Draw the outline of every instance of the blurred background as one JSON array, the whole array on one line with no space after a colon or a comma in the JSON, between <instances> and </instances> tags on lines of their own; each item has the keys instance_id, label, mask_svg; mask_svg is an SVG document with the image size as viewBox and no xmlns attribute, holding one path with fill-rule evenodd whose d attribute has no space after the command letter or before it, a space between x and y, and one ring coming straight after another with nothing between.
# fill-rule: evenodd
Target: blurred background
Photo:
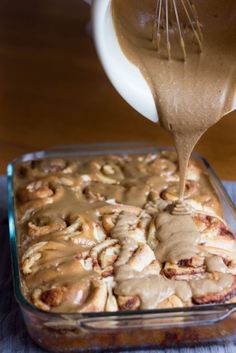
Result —
<instances>
[{"instance_id":1,"label":"blurred background","mask_svg":"<svg viewBox=\"0 0 236 353\"><path fill-rule=\"evenodd\" d=\"M114 89L106 77L97 57L91 37L86 33L86 26L89 21L90 13L89 7L81 0L0 0L0 173L4 174L8 162L26 152L44 149L59 144L72 144L79 143L139 140L152 141L161 145L170 145L171 141L168 135L160 126L146 120L131 108L122 99ZM207 158L221 178L231 180L236 179L236 111L222 120L203 137L197 146L197 151L201 153Z\"/></svg>"}]
</instances>

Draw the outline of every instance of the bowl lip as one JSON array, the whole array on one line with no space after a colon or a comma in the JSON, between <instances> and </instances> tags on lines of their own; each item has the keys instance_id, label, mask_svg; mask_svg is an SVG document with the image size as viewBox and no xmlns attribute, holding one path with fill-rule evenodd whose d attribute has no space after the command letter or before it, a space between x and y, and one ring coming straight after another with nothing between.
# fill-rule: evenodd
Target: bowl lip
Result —
<instances>
[{"instance_id":1,"label":"bowl lip","mask_svg":"<svg viewBox=\"0 0 236 353\"><path fill-rule=\"evenodd\" d=\"M70 157L90 157L99 155L112 154L129 154L152 153L159 153L162 151L174 150L173 147L157 145L153 143L142 141L129 142L118 142L90 144L66 145L57 146L52 149L38 151L25 154L13 160L7 167L8 208L9 233L12 267L14 291L15 296L18 303L22 309L43 317L51 318L66 317L82 321L88 319L114 319L154 318L162 318L167 316L175 318L177 317L181 318L197 314L222 313L221 317L214 321L218 321L226 317L231 313L236 310L236 303L218 304L211 304L181 308L167 309L159 309L128 311L89 313L61 313L45 312L29 302L22 293L20 282L20 267L18 262L17 241L17 235L15 222L14 191L13 178L14 180L14 168L18 163L45 158L52 158L59 157L63 158ZM207 160L198 153L194 152L192 156L201 162L208 173L211 182L215 182L218 187L222 197L236 218L236 210L234 205L224 186Z\"/></svg>"}]
</instances>

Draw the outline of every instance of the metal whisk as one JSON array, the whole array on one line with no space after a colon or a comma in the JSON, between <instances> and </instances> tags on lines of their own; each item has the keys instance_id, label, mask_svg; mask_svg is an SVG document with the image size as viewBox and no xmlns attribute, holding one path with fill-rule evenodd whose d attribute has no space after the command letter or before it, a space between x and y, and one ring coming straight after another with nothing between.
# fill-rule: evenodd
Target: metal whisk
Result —
<instances>
[{"instance_id":1,"label":"metal whisk","mask_svg":"<svg viewBox=\"0 0 236 353\"><path fill-rule=\"evenodd\" d=\"M179 39L180 46L183 54L183 59L186 60L187 53L186 55L185 32L188 27L192 32L200 52L202 51L202 45L203 37L201 27L196 9L192 1L190 0L157 0L154 22L153 27L153 35L152 39L154 44L158 52L160 49L161 39L163 35L165 37L168 59L171 59L171 47L170 32L177 31Z\"/></svg>"}]
</instances>

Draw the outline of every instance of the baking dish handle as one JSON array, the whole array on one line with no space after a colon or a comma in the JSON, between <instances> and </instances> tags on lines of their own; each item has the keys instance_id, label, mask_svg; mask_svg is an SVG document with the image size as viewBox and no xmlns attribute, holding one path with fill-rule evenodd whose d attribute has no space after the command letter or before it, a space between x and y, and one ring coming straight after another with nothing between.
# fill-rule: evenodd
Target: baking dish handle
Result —
<instances>
[{"instance_id":1,"label":"baking dish handle","mask_svg":"<svg viewBox=\"0 0 236 353\"><path fill-rule=\"evenodd\" d=\"M214 323L218 322L228 317L235 309L225 308L215 308L212 310L210 309L199 312L190 311L184 312L167 312L159 314L150 314L144 315L140 314L134 315L129 315L127 312L127 315L121 317L117 316L97 318L90 318L80 321L80 328L81 326L85 329L94 330L107 330L111 331L123 329L147 328L154 329L170 328L179 327L184 327L197 326L210 325Z\"/></svg>"}]
</instances>

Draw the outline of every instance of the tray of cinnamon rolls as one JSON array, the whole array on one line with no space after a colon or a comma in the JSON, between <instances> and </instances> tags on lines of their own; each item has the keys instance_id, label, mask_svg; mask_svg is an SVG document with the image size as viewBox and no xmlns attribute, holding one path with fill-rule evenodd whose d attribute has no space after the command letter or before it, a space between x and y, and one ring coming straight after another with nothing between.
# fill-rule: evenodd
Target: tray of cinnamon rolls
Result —
<instances>
[{"instance_id":1,"label":"tray of cinnamon rolls","mask_svg":"<svg viewBox=\"0 0 236 353\"><path fill-rule=\"evenodd\" d=\"M128 328L133 331L145 325L144 315L152 315L156 318L166 312L175 314L175 320L170 318L170 328L188 325L187 315L196 313L220 310L225 317L227 308L227 320L232 320L236 295L236 242L234 234L236 227L235 211L222 186L205 160L199 157L191 159L188 168L184 204L178 207L178 187L179 179L177 157L175 151L152 146L127 146L91 148L86 153L86 147L41 153L25 156L8 167L9 185L9 208L10 233L16 296L22 309L31 336L42 346L53 351L64 352L77 350L113 347L134 347L126 332ZM150 332L143 332L142 339L145 344L168 344L165 328L159 323L160 338L155 332L155 326L149 325ZM109 334L109 327L100 332L102 324L92 329L96 344L87 341L91 331L81 327L82 321L91 320L113 320L113 330ZM209 340L208 332L203 320L199 335ZM197 335L194 325L180 332L181 337L189 329ZM140 324L132 328L132 321L138 315ZM179 318L176 322L176 312Z\"/></svg>"}]
</instances>

